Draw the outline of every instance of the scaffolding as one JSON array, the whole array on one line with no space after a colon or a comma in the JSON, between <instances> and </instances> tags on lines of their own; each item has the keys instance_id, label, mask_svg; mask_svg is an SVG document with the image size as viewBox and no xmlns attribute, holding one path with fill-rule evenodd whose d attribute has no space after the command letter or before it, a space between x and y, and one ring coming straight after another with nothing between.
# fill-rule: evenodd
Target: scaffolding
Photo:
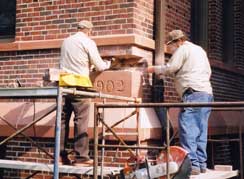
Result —
<instances>
[{"instance_id":1,"label":"scaffolding","mask_svg":"<svg viewBox=\"0 0 244 179\"><path fill-rule=\"evenodd\" d=\"M98 167L98 147L103 149L107 147L125 148L128 149L131 155L135 155L130 149L159 149L166 150L167 158L169 160L169 148L170 144L169 135L169 120L167 117L166 122L167 133L166 138L166 147L159 147L141 146L139 142L137 146L130 146L126 145L120 137L116 133L112 128L116 125L110 126L107 125L101 116L101 112L99 112L99 109L104 108L144 108L165 107L166 109L178 107L208 107L221 108L232 109L237 108L242 110L244 106L244 102L222 102L200 103L140 103L140 99L127 97L111 95L95 92L90 92L67 88L59 87L52 87L50 88L14 88L8 89L4 88L0 89L0 98L55 98L57 103L56 107L50 109L47 113L8 137L0 143L1 145L5 143L14 137L20 134L28 139L28 137L23 134L24 131L34 124L39 121L52 112L56 110L55 137L54 164L52 165L45 165L33 163L23 162L8 162L5 160L0 160L0 167L6 168L25 169L24 167L31 170L40 170L53 172L53 179L59 179L59 173L67 173L72 172L81 174L81 172L86 173L89 171L90 174L92 174L94 179L98 179L98 171L104 174L113 174L113 172L118 172L119 168L112 168L109 170L102 166ZM133 102L134 103L101 104L99 103L94 105L94 163L93 167L85 167L81 169L71 166L59 166L58 162L59 158L60 142L60 133L62 105L62 96L68 94L82 96L114 99ZM100 122L107 128L105 129L109 131L124 145L105 145L104 143L100 144L98 142L99 135L98 131L99 123ZM228 175L228 178L238 175L238 171L234 171ZM167 162L167 179L171 178L170 177L169 171L169 162ZM138 111L136 111L130 115L138 113ZM242 170L241 168L241 177L243 177ZM121 121L128 119L127 117ZM5 119L2 117L0 118L3 120ZM242 148L241 151L242 154Z\"/></svg>"},{"instance_id":2,"label":"scaffolding","mask_svg":"<svg viewBox=\"0 0 244 179\"><path fill-rule=\"evenodd\" d=\"M61 128L60 130L61 123L62 101L63 95L71 94L73 95L86 97L93 98L102 98L113 99L132 102L140 102L140 99L136 98L120 96L105 94L98 92L93 92L77 90L76 88L51 87L47 87L43 88L4 88L0 89L0 98L55 98L57 105L49 109L46 113L22 128L18 130L3 117L1 115L0 119L13 129L17 131L0 142L0 145L3 145L17 135L21 135L28 139L30 142L40 150L47 154L50 158L54 158L54 165L41 164L30 162L23 162L19 161L15 162L4 160L0 160L0 168L27 169L36 171L40 170L49 172L53 172L54 179L59 178L59 173L66 173L89 174L93 174L93 167L81 167L83 168L72 166L59 166L60 138ZM34 141L30 137L26 136L23 132L50 114L56 110L55 135L55 143L54 156L53 156L47 152ZM105 175L119 173L119 167L101 167L101 172ZM132 113L133 115L137 113ZM97 172L97 166L96 169Z\"/></svg>"}]
</instances>

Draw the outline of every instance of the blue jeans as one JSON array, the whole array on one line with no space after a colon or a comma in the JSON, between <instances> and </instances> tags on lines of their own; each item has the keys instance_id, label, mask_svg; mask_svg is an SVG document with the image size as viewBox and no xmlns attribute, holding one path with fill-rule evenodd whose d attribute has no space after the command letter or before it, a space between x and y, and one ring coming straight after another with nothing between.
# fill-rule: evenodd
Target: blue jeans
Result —
<instances>
[{"instance_id":1,"label":"blue jeans","mask_svg":"<svg viewBox=\"0 0 244 179\"><path fill-rule=\"evenodd\" d=\"M206 150L207 144L208 122L209 114L210 116L211 108L209 107L187 107L183 109L179 115L179 133L181 146L189 152L188 156L191 161L193 170L194 169L206 169L207 154ZM183 101L184 103L191 102L212 102L213 100L213 96L205 92L196 92L189 94L185 94L183 97Z\"/></svg>"}]
</instances>

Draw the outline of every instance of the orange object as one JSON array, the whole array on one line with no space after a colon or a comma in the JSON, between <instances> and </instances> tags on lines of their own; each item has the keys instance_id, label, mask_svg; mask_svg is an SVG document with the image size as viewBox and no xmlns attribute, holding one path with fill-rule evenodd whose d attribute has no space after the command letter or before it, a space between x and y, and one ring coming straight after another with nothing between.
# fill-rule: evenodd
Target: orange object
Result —
<instances>
[{"instance_id":1,"label":"orange object","mask_svg":"<svg viewBox=\"0 0 244 179\"><path fill-rule=\"evenodd\" d=\"M186 157L188 152L182 148L178 146L170 146L169 149L170 150L169 155L170 153L169 157L169 161L173 161L176 162L179 167L181 166L183 162ZM166 152L165 150L161 152L157 159L157 164L164 163L168 162L167 161L167 150ZM164 177L160 177L160 179L166 179L166 176L162 176Z\"/></svg>"}]
</instances>

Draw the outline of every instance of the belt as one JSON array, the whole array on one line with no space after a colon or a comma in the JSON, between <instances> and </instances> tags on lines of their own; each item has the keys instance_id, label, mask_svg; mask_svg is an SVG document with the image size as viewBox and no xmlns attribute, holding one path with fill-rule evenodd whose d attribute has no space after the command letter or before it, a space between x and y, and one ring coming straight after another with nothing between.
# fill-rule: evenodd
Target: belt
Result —
<instances>
[{"instance_id":1,"label":"belt","mask_svg":"<svg viewBox=\"0 0 244 179\"><path fill-rule=\"evenodd\" d=\"M184 91L183 96L185 95L189 95L195 92L199 92L198 91L193 89L194 88L189 87L191 88L188 88Z\"/></svg>"}]
</instances>

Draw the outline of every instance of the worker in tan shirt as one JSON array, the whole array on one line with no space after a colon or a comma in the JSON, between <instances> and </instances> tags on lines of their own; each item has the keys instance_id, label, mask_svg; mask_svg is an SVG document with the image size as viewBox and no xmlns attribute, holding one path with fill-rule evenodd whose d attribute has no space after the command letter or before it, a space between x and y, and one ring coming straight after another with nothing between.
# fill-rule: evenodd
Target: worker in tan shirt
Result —
<instances>
[{"instance_id":1,"label":"worker in tan shirt","mask_svg":"<svg viewBox=\"0 0 244 179\"><path fill-rule=\"evenodd\" d=\"M183 102L209 102L213 101L212 89L210 81L211 70L207 55L205 51L201 47L194 44L186 40L185 34L180 30L174 30L169 33L169 40L167 44L172 51L172 56L167 64L156 66L151 66L146 70L150 73L153 73L166 75L170 74L174 75L176 91L177 91ZM179 132L181 146L189 152L188 156L191 161L192 165L192 170L191 174L195 175L206 172L207 164L206 166L207 156L206 150L207 142L208 119L212 108L207 107L197 108L188 107L182 109L179 118L179 126L180 134Z\"/></svg>"},{"instance_id":2,"label":"worker in tan shirt","mask_svg":"<svg viewBox=\"0 0 244 179\"><path fill-rule=\"evenodd\" d=\"M65 103L63 107L63 110L61 122L61 135L60 150L61 160L63 164L71 164L80 165L92 164L92 161L89 156L89 142L87 130L88 128L89 113L90 103L86 97L82 98L78 98L74 96L70 95L65 95ZM68 79L74 77L79 79L78 81L86 76L89 80L89 69L92 64L98 71L102 71L110 67L110 61L106 61L101 58L96 45L94 41L90 39L89 35L90 35L92 30L93 24L89 21L82 20L78 25L78 32L72 35L64 40L61 49L61 54L60 67L65 73L69 74ZM70 151L75 155L75 159L71 161L69 154L67 150L67 145L69 133L69 124L72 111L74 114L74 150ZM80 86L80 84L70 84L73 86L84 87L90 87L90 85L85 84Z\"/></svg>"}]
</instances>

